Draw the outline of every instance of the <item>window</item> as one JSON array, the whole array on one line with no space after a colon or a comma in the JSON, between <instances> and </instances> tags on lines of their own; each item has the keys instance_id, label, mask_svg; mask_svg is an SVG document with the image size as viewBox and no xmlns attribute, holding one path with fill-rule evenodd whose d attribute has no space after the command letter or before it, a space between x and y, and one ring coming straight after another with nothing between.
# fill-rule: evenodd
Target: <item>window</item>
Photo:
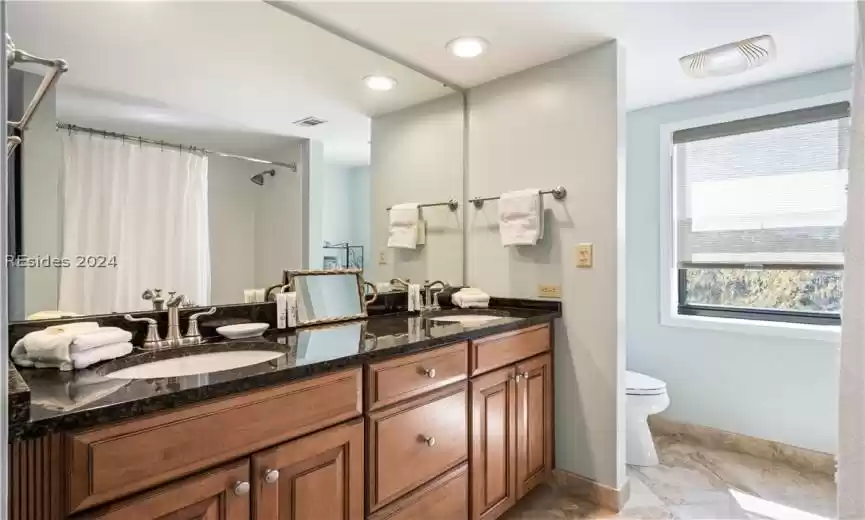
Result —
<instances>
[{"instance_id":1,"label":"window","mask_svg":"<svg viewBox=\"0 0 865 520\"><path fill-rule=\"evenodd\" d=\"M840 322L843 270L843 228L846 216L847 157L850 103L837 103L673 132L675 251L678 274L678 314L836 325Z\"/></svg>"}]
</instances>

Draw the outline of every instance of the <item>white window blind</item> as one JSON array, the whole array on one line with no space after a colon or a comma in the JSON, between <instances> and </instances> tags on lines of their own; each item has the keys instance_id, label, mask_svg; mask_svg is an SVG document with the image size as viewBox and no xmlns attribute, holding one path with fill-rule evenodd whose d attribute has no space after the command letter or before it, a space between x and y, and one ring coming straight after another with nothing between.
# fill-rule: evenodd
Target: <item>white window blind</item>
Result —
<instances>
[{"instance_id":1,"label":"white window blind","mask_svg":"<svg viewBox=\"0 0 865 520\"><path fill-rule=\"evenodd\" d=\"M677 258L680 267L742 267L750 265L822 267L843 265L843 228L846 217L847 154L849 127L849 103L838 103L674 132L675 211L677 232Z\"/></svg>"}]
</instances>

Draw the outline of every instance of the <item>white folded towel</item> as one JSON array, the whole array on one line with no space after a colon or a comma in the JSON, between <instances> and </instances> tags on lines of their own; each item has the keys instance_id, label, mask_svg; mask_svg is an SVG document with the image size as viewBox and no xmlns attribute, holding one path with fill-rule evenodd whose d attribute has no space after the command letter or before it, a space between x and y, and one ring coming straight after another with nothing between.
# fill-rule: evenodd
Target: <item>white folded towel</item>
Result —
<instances>
[{"instance_id":1,"label":"white folded towel","mask_svg":"<svg viewBox=\"0 0 865 520\"><path fill-rule=\"evenodd\" d=\"M95 339L83 341L84 347L72 348L75 339L99 332L98 322L81 322L47 327L42 330L31 332L16 342L11 352L11 357L16 364L23 367L50 368L57 368L62 371L72 370L77 365L87 366L96 362L89 359L100 358L96 360L111 359L130 353L132 348L122 354L115 355L112 353L126 350L115 347L127 343L123 339L107 344L103 342L105 338L123 338L127 337L108 330L106 336L101 336L102 342ZM87 353L104 348L108 349L90 354ZM107 330L115 327L106 327Z\"/></svg>"},{"instance_id":2,"label":"white folded towel","mask_svg":"<svg viewBox=\"0 0 865 520\"><path fill-rule=\"evenodd\" d=\"M499 219L499 229L502 246L523 245L535 245L543 236L543 202L539 189L530 189L505 193L501 195L498 203Z\"/></svg>"},{"instance_id":3,"label":"white folded towel","mask_svg":"<svg viewBox=\"0 0 865 520\"><path fill-rule=\"evenodd\" d=\"M132 352L133 348L132 344L128 342L121 342L92 348L84 351L71 354L71 358L75 369L84 369L98 362L113 359L127 355Z\"/></svg>"},{"instance_id":4,"label":"white folded towel","mask_svg":"<svg viewBox=\"0 0 865 520\"><path fill-rule=\"evenodd\" d=\"M57 319L71 317L76 317L81 316L80 314L73 312L57 310L47 310L45 311L39 311L31 314L26 317L27 320L38 320Z\"/></svg>"},{"instance_id":5,"label":"white folded towel","mask_svg":"<svg viewBox=\"0 0 865 520\"><path fill-rule=\"evenodd\" d=\"M418 204L416 203L396 204L391 208L389 214L389 230L388 247L395 248L416 249L418 242L418 236L419 232L418 227L420 218Z\"/></svg>"},{"instance_id":6,"label":"white folded towel","mask_svg":"<svg viewBox=\"0 0 865 520\"><path fill-rule=\"evenodd\" d=\"M102 327L90 332L79 334L73 341L70 347L70 353L75 353L106 345L129 342L132 338L132 333L117 327Z\"/></svg>"},{"instance_id":7,"label":"white folded towel","mask_svg":"<svg viewBox=\"0 0 865 520\"><path fill-rule=\"evenodd\" d=\"M486 308L489 306L490 296L482 290L475 288L464 288L452 295L451 300L454 304L461 308Z\"/></svg>"}]
</instances>

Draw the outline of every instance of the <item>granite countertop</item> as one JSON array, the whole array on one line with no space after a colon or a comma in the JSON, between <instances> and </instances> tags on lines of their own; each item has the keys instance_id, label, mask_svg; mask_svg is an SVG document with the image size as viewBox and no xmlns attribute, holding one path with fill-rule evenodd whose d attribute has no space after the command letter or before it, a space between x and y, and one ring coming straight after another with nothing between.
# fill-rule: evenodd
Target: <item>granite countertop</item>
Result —
<instances>
[{"instance_id":1,"label":"granite countertop","mask_svg":"<svg viewBox=\"0 0 865 520\"><path fill-rule=\"evenodd\" d=\"M534 306L498 307L474 311L460 310L441 311L434 316L469 313L500 316L500 318L472 326L438 321L407 313L380 316L338 324L285 331L270 330L262 337L243 340L214 339L201 345L169 349L156 352L140 352L84 370L61 372L51 369L15 369L10 363L10 438L30 438L54 432L84 428L237 393L287 382L395 356L420 352L456 342L548 322L561 315L558 303ZM112 379L105 375L120 369L151 361L211 352L221 352L239 350L267 350L283 354L275 359L244 367L206 374L150 379ZM499 300L499 305L510 303L506 300Z\"/></svg>"}]
</instances>

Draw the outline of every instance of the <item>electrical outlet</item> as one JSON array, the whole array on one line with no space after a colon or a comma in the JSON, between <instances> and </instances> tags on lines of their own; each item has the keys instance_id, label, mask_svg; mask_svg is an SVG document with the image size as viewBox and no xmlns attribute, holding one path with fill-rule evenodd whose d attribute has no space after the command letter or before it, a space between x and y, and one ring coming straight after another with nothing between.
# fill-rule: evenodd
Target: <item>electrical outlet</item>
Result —
<instances>
[{"instance_id":1,"label":"electrical outlet","mask_svg":"<svg viewBox=\"0 0 865 520\"><path fill-rule=\"evenodd\" d=\"M579 268L591 268L593 265L593 243L582 243L577 245L576 262L576 266Z\"/></svg>"},{"instance_id":2,"label":"electrical outlet","mask_svg":"<svg viewBox=\"0 0 865 520\"><path fill-rule=\"evenodd\" d=\"M542 284L538 286L537 292L539 297L548 298L561 298L561 286L557 285L544 285Z\"/></svg>"},{"instance_id":3,"label":"electrical outlet","mask_svg":"<svg viewBox=\"0 0 865 520\"><path fill-rule=\"evenodd\" d=\"M378 264L383 265L387 264L387 251L383 249L379 251Z\"/></svg>"}]
</instances>

